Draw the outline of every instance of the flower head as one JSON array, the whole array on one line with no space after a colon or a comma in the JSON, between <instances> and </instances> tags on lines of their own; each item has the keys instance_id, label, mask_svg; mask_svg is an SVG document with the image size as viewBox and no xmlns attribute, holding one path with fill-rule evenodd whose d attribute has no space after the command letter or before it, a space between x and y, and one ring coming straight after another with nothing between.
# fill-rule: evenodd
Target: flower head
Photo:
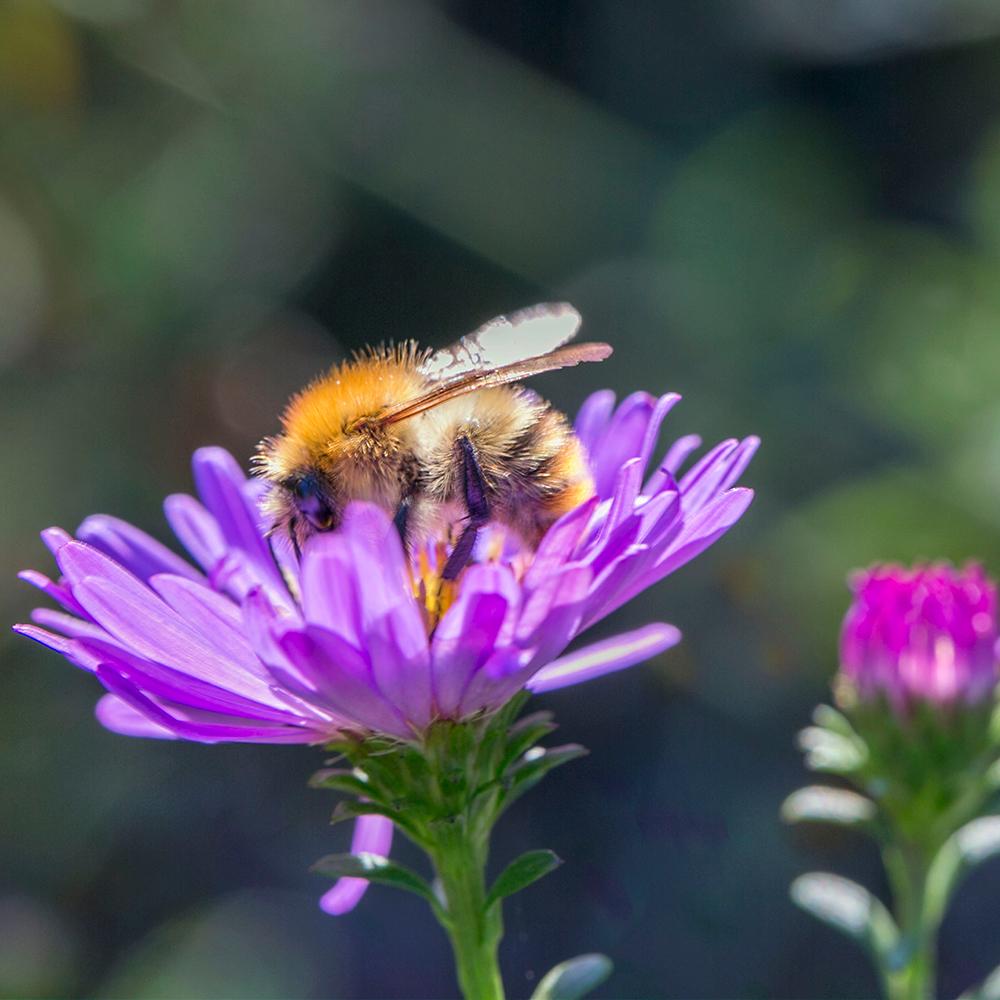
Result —
<instances>
[{"instance_id":1,"label":"flower head","mask_svg":"<svg viewBox=\"0 0 1000 1000\"><path fill-rule=\"evenodd\" d=\"M429 549L408 560L387 515L373 505L352 504L341 530L312 538L299 562L269 541L258 507L261 485L245 476L234 459L220 448L200 449L193 461L199 498L172 495L164 505L171 528L200 567L194 567L139 529L103 514L86 519L74 538L56 528L42 533L62 573L56 582L33 570L21 574L63 607L35 611L34 624L15 627L96 675L108 692L96 709L102 724L122 734L194 740L323 743L350 731L414 739L436 718L458 719L497 708L523 687L544 692L632 665L679 641L675 627L656 623L565 655L575 636L709 546L737 520L750 502L752 491L732 487L756 448L756 439L723 442L677 479L678 469L699 440L678 440L644 481L662 419L679 397L634 394L615 409L612 393L597 393L584 404L576 426L592 465L598 493L555 524L531 554L489 541L451 589L435 575L443 553Z\"/></svg>"},{"instance_id":2,"label":"flower head","mask_svg":"<svg viewBox=\"0 0 1000 1000\"><path fill-rule=\"evenodd\" d=\"M911 569L889 564L856 574L851 583L855 599L845 618L841 638L841 680L863 702L885 697L896 711L904 714L920 703L938 706L979 703L990 697L999 679L996 646L998 636L996 584L975 564L959 570L945 564L918 565Z\"/></svg>"},{"instance_id":3,"label":"flower head","mask_svg":"<svg viewBox=\"0 0 1000 1000\"><path fill-rule=\"evenodd\" d=\"M676 441L647 478L646 474L663 418L679 398L635 393L616 408L613 393L591 395L575 422L596 482L596 495L555 523L532 554L489 531L473 560L454 584L440 579L447 547L426 547L408 558L386 513L368 504L351 505L340 530L310 538L300 561L269 541L259 507L263 484L247 478L231 455L217 447L198 450L192 462L199 499L180 494L166 499L165 516L197 568L131 524L101 514L84 520L75 537L53 527L42 534L61 572L56 581L32 569L21 574L63 608L35 610L34 624L15 627L95 675L108 691L97 704L97 717L109 729L127 735L215 742L325 743L355 732L415 741L435 719L461 719L500 708L520 690L549 691L633 665L677 643L680 632L660 622L565 653L578 634L700 553L733 525L751 502L752 490L733 487L758 446L755 438L722 442L681 475L678 470L701 441L693 436ZM357 822L353 851L385 856L392 840L393 821L381 815L364 815ZM321 900L326 912L343 913L354 906L368 884L364 878L342 878Z\"/></svg>"}]
</instances>

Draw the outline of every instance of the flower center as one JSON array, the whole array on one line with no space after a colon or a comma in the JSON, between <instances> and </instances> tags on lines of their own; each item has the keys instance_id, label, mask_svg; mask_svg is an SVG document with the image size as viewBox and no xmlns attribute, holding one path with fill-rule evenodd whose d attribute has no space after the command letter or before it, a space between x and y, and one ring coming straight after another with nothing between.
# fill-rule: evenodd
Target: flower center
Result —
<instances>
[{"instance_id":1,"label":"flower center","mask_svg":"<svg viewBox=\"0 0 1000 1000\"><path fill-rule=\"evenodd\" d=\"M438 623L453 603L457 594L457 581L441 579L439 567L443 567L447 560L447 551L443 541L431 546L422 546L411 560L410 565L411 584L414 596L423 611L426 629L429 635L433 633Z\"/></svg>"}]
</instances>

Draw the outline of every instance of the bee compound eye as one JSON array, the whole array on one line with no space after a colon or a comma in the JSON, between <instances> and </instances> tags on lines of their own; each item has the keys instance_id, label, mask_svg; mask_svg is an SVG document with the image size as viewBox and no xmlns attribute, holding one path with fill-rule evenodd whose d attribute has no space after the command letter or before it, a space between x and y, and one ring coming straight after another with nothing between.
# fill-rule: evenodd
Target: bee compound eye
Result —
<instances>
[{"instance_id":1,"label":"bee compound eye","mask_svg":"<svg viewBox=\"0 0 1000 1000\"><path fill-rule=\"evenodd\" d=\"M334 527L335 519L334 513L326 499L318 481L314 476L306 475L297 481L290 487L295 497L295 504L303 518L316 530L325 531Z\"/></svg>"},{"instance_id":2,"label":"bee compound eye","mask_svg":"<svg viewBox=\"0 0 1000 1000\"><path fill-rule=\"evenodd\" d=\"M295 482L292 489L297 499L301 500L305 500L315 496L319 492L314 477L308 476L300 479Z\"/></svg>"}]
</instances>

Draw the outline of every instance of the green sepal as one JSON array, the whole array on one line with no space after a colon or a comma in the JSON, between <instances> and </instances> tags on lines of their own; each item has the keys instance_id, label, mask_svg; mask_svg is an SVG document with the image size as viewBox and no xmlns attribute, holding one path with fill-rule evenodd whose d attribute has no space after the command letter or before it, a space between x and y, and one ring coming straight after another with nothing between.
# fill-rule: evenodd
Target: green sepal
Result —
<instances>
[{"instance_id":1,"label":"green sepal","mask_svg":"<svg viewBox=\"0 0 1000 1000\"><path fill-rule=\"evenodd\" d=\"M368 782L359 777L353 769L335 768L327 768L315 772L310 778L308 783L311 788L337 791L347 794L365 796L370 793Z\"/></svg>"},{"instance_id":2,"label":"green sepal","mask_svg":"<svg viewBox=\"0 0 1000 1000\"><path fill-rule=\"evenodd\" d=\"M944 844L934 858L927 875L925 919L936 923L941 920L953 893L964 876L980 863L1000 853L1000 816L986 816L972 820L954 833Z\"/></svg>"},{"instance_id":3,"label":"green sepal","mask_svg":"<svg viewBox=\"0 0 1000 1000\"><path fill-rule=\"evenodd\" d=\"M867 746L858 738L852 738L832 729L821 726L810 726L800 732L798 738L798 746L805 754L807 767L814 771L846 775L853 774L861 770L868 761Z\"/></svg>"},{"instance_id":4,"label":"green sepal","mask_svg":"<svg viewBox=\"0 0 1000 1000\"><path fill-rule=\"evenodd\" d=\"M587 754L588 750L578 744L568 744L552 748L533 747L508 771L506 792L504 800L505 808L535 785L551 770Z\"/></svg>"},{"instance_id":5,"label":"green sepal","mask_svg":"<svg viewBox=\"0 0 1000 1000\"><path fill-rule=\"evenodd\" d=\"M818 704L812 714L813 723L817 726L853 741L860 741L861 738L847 716L840 711L827 704Z\"/></svg>"},{"instance_id":6,"label":"green sepal","mask_svg":"<svg viewBox=\"0 0 1000 1000\"><path fill-rule=\"evenodd\" d=\"M539 711L521 719L510 728L503 754L500 761L500 770L504 771L512 765L528 750L558 727L552 720L552 713L547 711Z\"/></svg>"},{"instance_id":7,"label":"green sepal","mask_svg":"<svg viewBox=\"0 0 1000 1000\"><path fill-rule=\"evenodd\" d=\"M488 908L506 897L518 892L545 876L563 863L555 853L546 849L527 851L510 863L499 875L488 892L485 903Z\"/></svg>"},{"instance_id":8,"label":"green sepal","mask_svg":"<svg viewBox=\"0 0 1000 1000\"><path fill-rule=\"evenodd\" d=\"M556 965L544 976L531 996L531 1000L579 1000L607 979L613 970L613 964L607 956L595 953L578 956Z\"/></svg>"},{"instance_id":9,"label":"green sepal","mask_svg":"<svg viewBox=\"0 0 1000 1000\"><path fill-rule=\"evenodd\" d=\"M357 819L367 815L378 815L388 818L403 831L416 836L417 832L402 810L393 808L367 800L350 800L344 799L337 803L331 815L330 824L334 825L349 820Z\"/></svg>"},{"instance_id":10,"label":"green sepal","mask_svg":"<svg viewBox=\"0 0 1000 1000\"><path fill-rule=\"evenodd\" d=\"M884 904L860 885L843 877L826 873L810 873L793 880L790 891L791 899L805 911L854 940L873 956L879 968L887 968L894 964L893 955L899 947L900 935L895 922Z\"/></svg>"},{"instance_id":11,"label":"green sepal","mask_svg":"<svg viewBox=\"0 0 1000 1000\"><path fill-rule=\"evenodd\" d=\"M989 974L989 975L980 985L978 988L973 988L962 994L959 1000L1000 1000L1000 965Z\"/></svg>"},{"instance_id":12,"label":"green sepal","mask_svg":"<svg viewBox=\"0 0 1000 1000\"><path fill-rule=\"evenodd\" d=\"M411 892L423 898L433 906L436 912L440 910L440 903L430 885L420 876L412 870L381 856L365 852L354 854L332 854L324 857L311 866L311 871L329 878L360 878L376 883Z\"/></svg>"},{"instance_id":13,"label":"green sepal","mask_svg":"<svg viewBox=\"0 0 1000 1000\"><path fill-rule=\"evenodd\" d=\"M816 785L802 788L791 794L781 806L781 818L787 823L810 822L827 823L852 828L866 830L873 829L877 814L877 808L871 799L850 790Z\"/></svg>"}]
</instances>

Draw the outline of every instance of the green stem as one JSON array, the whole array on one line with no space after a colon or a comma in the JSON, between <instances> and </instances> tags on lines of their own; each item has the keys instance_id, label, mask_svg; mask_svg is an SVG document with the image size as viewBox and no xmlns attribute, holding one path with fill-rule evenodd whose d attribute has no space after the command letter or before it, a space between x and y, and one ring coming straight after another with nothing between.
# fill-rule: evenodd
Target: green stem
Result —
<instances>
[{"instance_id":1,"label":"green stem","mask_svg":"<svg viewBox=\"0 0 1000 1000\"><path fill-rule=\"evenodd\" d=\"M485 868L488 850L488 834L479 834L469 827L466 817L456 817L438 837L432 856L445 898L446 914L444 925L452 944L458 980L465 1000L504 1000L504 991L498 964L497 953L503 930L499 903L486 907Z\"/></svg>"},{"instance_id":2,"label":"green stem","mask_svg":"<svg viewBox=\"0 0 1000 1000\"><path fill-rule=\"evenodd\" d=\"M882 972L888 1000L932 1000L935 995L937 921L929 916L927 904L927 879L931 854L916 844L887 846L883 853L884 862L893 892L896 918L901 934L901 946L907 962L898 968L883 968Z\"/></svg>"}]
</instances>

